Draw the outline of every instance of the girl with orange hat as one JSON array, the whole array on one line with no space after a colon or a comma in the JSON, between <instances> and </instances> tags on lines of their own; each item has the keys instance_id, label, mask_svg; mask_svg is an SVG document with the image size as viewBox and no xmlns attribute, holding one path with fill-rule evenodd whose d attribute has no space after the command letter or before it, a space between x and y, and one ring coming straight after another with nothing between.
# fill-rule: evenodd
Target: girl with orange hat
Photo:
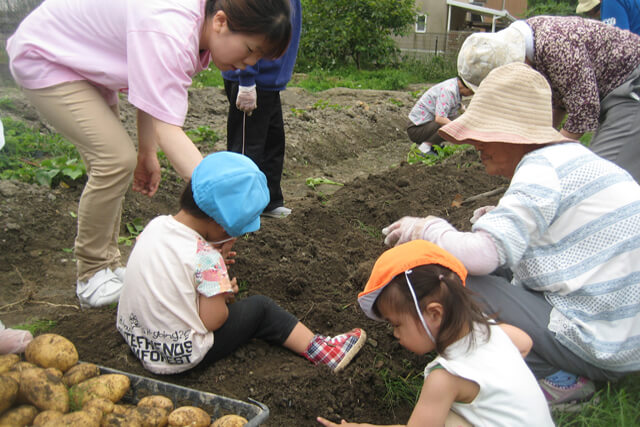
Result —
<instances>
[{"instance_id":1,"label":"girl with orange hat","mask_svg":"<svg viewBox=\"0 0 640 427\"><path fill-rule=\"evenodd\" d=\"M459 416L473 425L507 426L520 425L544 426L553 424L545 398L535 378L523 360L533 344L528 335L518 328L504 324L499 325L489 320L474 301L465 286L467 271L461 262L447 251L432 243L422 240L414 240L388 250L377 260L365 289L358 295L358 302L367 316L375 320L386 320L393 326L394 335L402 346L414 353L422 355L435 351L438 356L425 368L425 380L417 403L407 425L416 426L468 425ZM318 421L325 426L337 426L332 422L318 416ZM343 420L341 426L362 424L350 424Z\"/></svg>"}]
</instances>

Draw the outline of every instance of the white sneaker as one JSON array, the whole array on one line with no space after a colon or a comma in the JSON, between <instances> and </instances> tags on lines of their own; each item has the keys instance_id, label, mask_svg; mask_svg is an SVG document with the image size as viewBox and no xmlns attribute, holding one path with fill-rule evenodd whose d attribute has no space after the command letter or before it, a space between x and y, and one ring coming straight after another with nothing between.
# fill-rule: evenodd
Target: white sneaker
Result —
<instances>
[{"instance_id":1,"label":"white sneaker","mask_svg":"<svg viewBox=\"0 0 640 427\"><path fill-rule=\"evenodd\" d=\"M265 211L260 215L262 216L274 218L284 218L291 214L291 209L281 206L269 211Z\"/></svg>"},{"instance_id":2,"label":"white sneaker","mask_svg":"<svg viewBox=\"0 0 640 427\"><path fill-rule=\"evenodd\" d=\"M125 267L119 267L114 270L113 271L120 281L124 282L125 275L126 269Z\"/></svg>"},{"instance_id":3,"label":"white sneaker","mask_svg":"<svg viewBox=\"0 0 640 427\"><path fill-rule=\"evenodd\" d=\"M124 284L120 279L110 268L106 268L97 272L93 277L86 281L77 280L77 288L76 292L82 308L97 307L108 305L118 301L120 293Z\"/></svg>"}]
</instances>

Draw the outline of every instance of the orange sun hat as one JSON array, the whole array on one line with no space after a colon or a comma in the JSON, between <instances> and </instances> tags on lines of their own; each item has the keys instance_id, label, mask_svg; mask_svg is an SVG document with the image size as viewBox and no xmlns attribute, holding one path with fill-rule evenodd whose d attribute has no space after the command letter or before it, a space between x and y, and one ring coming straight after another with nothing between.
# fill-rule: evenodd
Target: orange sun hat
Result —
<instances>
[{"instance_id":1,"label":"orange sun hat","mask_svg":"<svg viewBox=\"0 0 640 427\"><path fill-rule=\"evenodd\" d=\"M449 252L430 242L423 240L415 240L397 246L386 251L379 257L374 266L364 290L358 294L358 303L368 317L380 321L384 320L374 314L373 309L376 300L384 288L398 275L422 265L437 264L450 269L459 276L464 286L467 275L467 271L463 264Z\"/></svg>"}]
</instances>

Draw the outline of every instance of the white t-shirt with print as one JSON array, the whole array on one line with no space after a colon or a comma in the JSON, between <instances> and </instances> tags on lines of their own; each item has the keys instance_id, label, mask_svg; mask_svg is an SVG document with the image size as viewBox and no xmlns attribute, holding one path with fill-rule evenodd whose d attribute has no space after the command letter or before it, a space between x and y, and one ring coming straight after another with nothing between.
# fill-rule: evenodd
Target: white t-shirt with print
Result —
<instances>
[{"instance_id":1,"label":"white t-shirt with print","mask_svg":"<svg viewBox=\"0 0 640 427\"><path fill-rule=\"evenodd\" d=\"M159 216L151 221L141 233L129 258L123 287L118 307L117 328L133 352L146 369L157 374L170 374L182 372L197 365L213 345L214 333L206 329L199 316L199 293L208 297L233 291L222 255L204 240L196 231L177 221L171 216Z\"/></svg>"}]
</instances>

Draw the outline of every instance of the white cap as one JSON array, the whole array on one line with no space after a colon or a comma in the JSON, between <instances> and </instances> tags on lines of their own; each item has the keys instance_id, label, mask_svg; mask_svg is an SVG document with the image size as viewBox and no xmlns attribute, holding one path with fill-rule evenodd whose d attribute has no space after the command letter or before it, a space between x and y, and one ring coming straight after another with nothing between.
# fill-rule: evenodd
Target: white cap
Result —
<instances>
[{"instance_id":1,"label":"white cap","mask_svg":"<svg viewBox=\"0 0 640 427\"><path fill-rule=\"evenodd\" d=\"M514 62L525 62L525 39L522 32L511 26L495 33L486 33L480 32L471 34L464 42L458 55L457 64L458 74L467 86L475 92L481 82L492 69Z\"/></svg>"}]
</instances>

